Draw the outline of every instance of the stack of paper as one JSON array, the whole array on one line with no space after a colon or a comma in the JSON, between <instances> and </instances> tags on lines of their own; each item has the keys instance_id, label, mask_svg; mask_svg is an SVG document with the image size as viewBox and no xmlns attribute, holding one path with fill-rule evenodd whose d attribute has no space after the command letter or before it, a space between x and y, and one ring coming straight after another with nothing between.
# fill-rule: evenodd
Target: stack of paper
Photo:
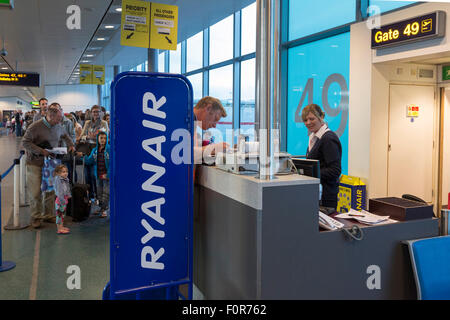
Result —
<instances>
[{"instance_id":1,"label":"stack of paper","mask_svg":"<svg viewBox=\"0 0 450 320\"><path fill-rule=\"evenodd\" d=\"M361 223L371 225L376 225L381 224L385 222L397 222L389 218L389 216L379 216L366 211L365 210L357 211L353 209L350 209L350 211L346 213L342 213L335 216L336 218L353 219L354 219Z\"/></svg>"}]
</instances>

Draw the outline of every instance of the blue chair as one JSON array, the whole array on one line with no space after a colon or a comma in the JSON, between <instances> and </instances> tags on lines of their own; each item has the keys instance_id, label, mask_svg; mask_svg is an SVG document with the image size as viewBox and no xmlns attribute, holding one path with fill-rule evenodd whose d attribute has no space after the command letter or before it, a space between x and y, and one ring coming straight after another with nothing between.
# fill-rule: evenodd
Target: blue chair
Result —
<instances>
[{"instance_id":1,"label":"blue chair","mask_svg":"<svg viewBox=\"0 0 450 320\"><path fill-rule=\"evenodd\" d=\"M450 236L443 236L431 238L403 241L408 245L417 288L417 296L419 300L450 300Z\"/></svg>"}]
</instances>

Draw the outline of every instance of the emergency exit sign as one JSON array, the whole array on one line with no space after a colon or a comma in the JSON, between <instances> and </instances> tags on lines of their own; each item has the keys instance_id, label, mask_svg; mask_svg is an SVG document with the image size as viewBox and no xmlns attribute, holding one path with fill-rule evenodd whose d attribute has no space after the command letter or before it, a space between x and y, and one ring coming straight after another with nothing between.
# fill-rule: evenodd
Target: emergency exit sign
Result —
<instances>
[{"instance_id":1,"label":"emergency exit sign","mask_svg":"<svg viewBox=\"0 0 450 320\"><path fill-rule=\"evenodd\" d=\"M2 8L6 8L13 9L14 7L14 0L0 0L0 9Z\"/></svg>"},{"instance_id":2,"label":"emergency exit sign","mask_svg":"<svg viewBox=\"0 0 450 320\"><path fill-rule=\"evenodd\" d=\"M450 80L450 66L443 66L442 69L442 79L443 81Z\"/></svg>"}]
</instances>

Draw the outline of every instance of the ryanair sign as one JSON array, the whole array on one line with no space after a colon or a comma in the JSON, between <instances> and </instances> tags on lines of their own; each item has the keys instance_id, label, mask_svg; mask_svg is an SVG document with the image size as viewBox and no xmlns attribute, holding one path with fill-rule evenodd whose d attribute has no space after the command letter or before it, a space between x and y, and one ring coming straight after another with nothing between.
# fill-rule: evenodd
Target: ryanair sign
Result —
<instances>
[{"instance_id":1,"label":"ryanair sign","mask_svg":"<svg viewBox=\"0 0 450 320\"><path fill-rule=\"evenodd\" d=\"M431 39L445 36L445 25L446 13L443 11L435 11L435 12L383 26L381 28L372 30L371 44L372 43L371 49L374 49L388 47L413 42Z\"/></svg>"}]
</instances>

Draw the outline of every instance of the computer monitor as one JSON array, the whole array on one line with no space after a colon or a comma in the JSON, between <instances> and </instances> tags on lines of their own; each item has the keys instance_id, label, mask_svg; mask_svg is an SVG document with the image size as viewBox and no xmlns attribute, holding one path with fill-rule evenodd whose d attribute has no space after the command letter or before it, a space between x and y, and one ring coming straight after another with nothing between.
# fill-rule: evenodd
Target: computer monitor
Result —
<instances>
[{"instance_id":1,"label":"computer monitor","mask_svg":"<svg viewBox=\"0 0 450 320\"><path fill-rule=\"evenodd\" d=\"M298 158L292 158L292 160L299 174L317 178L321 179L320 178L320 164L319 160L310 159Z\"/></svg>"}]
</instances>

